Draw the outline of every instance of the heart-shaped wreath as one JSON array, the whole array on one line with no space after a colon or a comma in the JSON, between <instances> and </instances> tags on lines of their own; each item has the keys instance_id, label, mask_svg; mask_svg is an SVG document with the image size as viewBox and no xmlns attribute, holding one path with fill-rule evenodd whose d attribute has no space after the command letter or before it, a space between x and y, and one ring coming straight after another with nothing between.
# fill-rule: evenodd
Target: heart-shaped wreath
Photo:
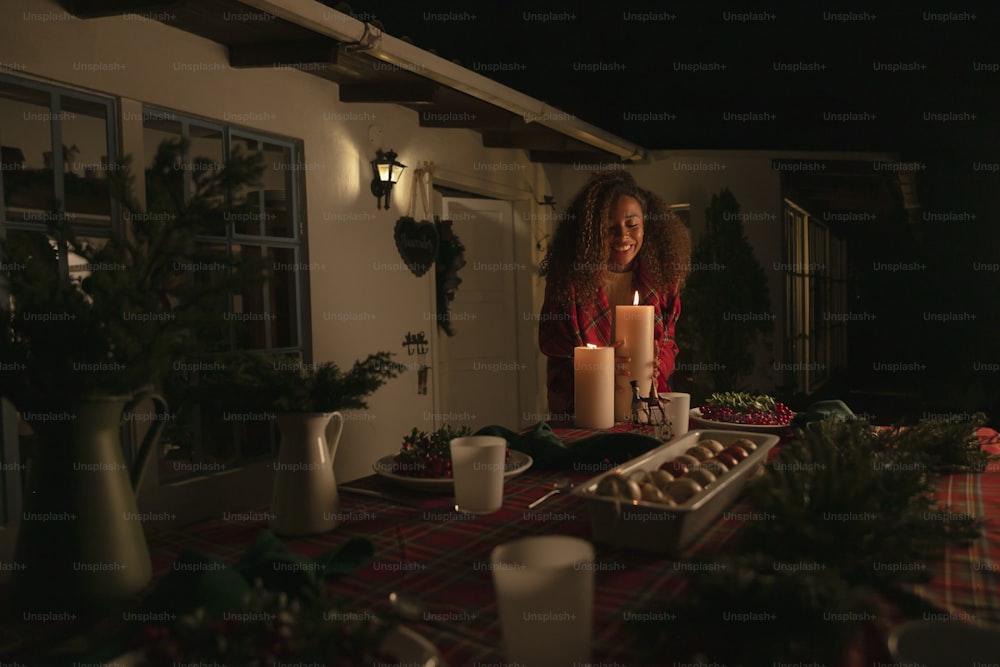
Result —
<instances>
[{"instance_id":1,"label":"heart-shaped wreath","mask_svg":"<svg viewBox=\"0 0 1000 667\"><path fill-rule=\"evenodd\" d=\"M397 250L408 268L418 277L424 275L434 263L437 257L439 246L439 238L438 231L434 223L426 220L418 221L408 215L398 219L395 226L394 235Z\"/></svg>"},{"instance_id":2,"label":"heart-shaped wreath","mask_svg":"<svg viewBox=\"0 0 1000 667\"><path fill-rule=\"evenodd\" d=\"M423 167L415 169L408 214L397 221L394 233L397 249L409 269L418 277L424 275L436 262L436 322L448 336L456 334L452 328L449 308L461 280L457 272L466 264L464 256L465 248L453 231L451 220L442 220L435 214L433 223L425 219L418 221L414 218L418 190L426 218L430 216L430 194L433 163L425 163Z\"/></svg>"}]
</instances>

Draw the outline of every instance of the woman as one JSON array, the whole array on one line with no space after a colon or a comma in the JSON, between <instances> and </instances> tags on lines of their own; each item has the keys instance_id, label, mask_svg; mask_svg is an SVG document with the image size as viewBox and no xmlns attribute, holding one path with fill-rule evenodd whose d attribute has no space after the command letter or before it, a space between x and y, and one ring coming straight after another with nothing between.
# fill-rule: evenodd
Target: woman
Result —
<instances>
[{"instance_id":1,"label":"woman","mask_svg":"<svg viewBox=\"0 0 1000 667\"><path fill-rule=\"evenodd\" d=\"M539 329L540 350L547 356L548 407L552 420L569 420L574 410L573 348L589 344L620 347L623 341L613 339L614 306L633 303L634 291L639 292L639 303L654 306L654 372L658 392L670 391L667 379L672 375L678 347L674 341L674 328L680 313L679 293L690 263L690 233L660 197L638 186L631 175L623 171L596 173L586 187L578 194L558 228L540 269L547 282ZM627 376L626 358L616 356L616 373Z\"/></svg>"}]
</instances>

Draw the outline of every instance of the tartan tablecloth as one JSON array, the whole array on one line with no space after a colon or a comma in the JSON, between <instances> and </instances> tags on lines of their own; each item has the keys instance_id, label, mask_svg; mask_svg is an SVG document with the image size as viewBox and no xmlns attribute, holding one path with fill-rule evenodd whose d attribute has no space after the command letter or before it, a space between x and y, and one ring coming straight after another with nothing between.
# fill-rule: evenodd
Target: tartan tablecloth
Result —
<instances>
[{"instance_id":1,"label":"tartan tablecloth","mask_svg":"<svg viewBox=\"0 0 1000 667\"><path fill-rule=\"evenodd\" d=\"M526 506L551 487L556 478L568 476L578 483L596 474L592 471L567 472L530 470L506 481L504 504L500 512L478 517L454 512L452 495L431 495L405 491L378 477L365 478L347 485L384 489L413 503L408 505L341 492L342 525L329 533L307 538L285 538L286 545L297 554L314 557L359 535L375 545L375 560L356 574L336 580L332 589L365 610L387 612L389 593L397 590L422 598L428 606L426 618L466 630L481 638L478 642L450 632L435 623L414 622L410 626L437 646L451 666L506 665L501 649L501 633L489 566L489 552L499 543L526 536L560 534L590 538L590 524L584 500L568 494L558 495L532 512ZM596 549L594 616L594 661L600 665L633 665L635 650L625 624L635 612L650 603L677 595L684 588L685 574L727 547L751 508L740 501L726 512L674 560L597 544ZM1000 627L1000 465L993 464L981 474L959 474L942 477L939 488L940 498L953 511L985 518L984 536L967 547L950 549L935 567L931 583L914 588L917 594L943 610L938 617ZM233 563L266 526L264 519L250 512L150 535L155 573L166 574L177 555L189 547L213 553ZM556 428L563 441L569 443L593 432ZM980 438L999 454L995 431L982 429ZM890 662L887 655L874 659Z\"/></svg>"}]
</instances>

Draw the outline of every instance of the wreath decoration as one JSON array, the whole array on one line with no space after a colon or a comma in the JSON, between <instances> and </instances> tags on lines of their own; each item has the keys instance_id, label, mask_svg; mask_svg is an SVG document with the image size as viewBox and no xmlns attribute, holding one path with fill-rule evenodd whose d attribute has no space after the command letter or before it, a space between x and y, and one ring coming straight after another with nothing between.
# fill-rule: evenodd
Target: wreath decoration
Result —
<instances>
[{"instance_id":1,"label":"wreath decoration","mask_svg":"<svg viewBox=\"0 0 1000 667\"><path fill-rule=\"evenodd\" d=\"M438 234L439 244L436 265L436 293L437 325L449 336L455 336L451 320L450 303L455 297L455 293L462 280L458 275L458 271L466 265L465 256L465 248L452 228L453 220L442 220L435 214L434 219Z\"/></svg>"},{"instance_id":2,"label":"wreath decoration","mask_svg":"<svg viewBox=\"0 0 1000 667\"><path fill-rule=\"evenodd\" d=\"M408 214L397 222L396 240L401 254L419 252L429 245L433 245L433 252L428 258L425 252L414 260L414 272L418 277L428 270L432 261L435 266L436 296L435 317L438 327L450 337L455 335L450 309L450 305L461 282L458 271L466 265L465 247L454 232L452 220L442 220L437 214L433 215L434 223L429 221L432 200L430 194L432 188L433 162L425 162L422 166L414 170ZM425 218L417 223L416 213L418 192Z\"/></svg>"}]
</instances>

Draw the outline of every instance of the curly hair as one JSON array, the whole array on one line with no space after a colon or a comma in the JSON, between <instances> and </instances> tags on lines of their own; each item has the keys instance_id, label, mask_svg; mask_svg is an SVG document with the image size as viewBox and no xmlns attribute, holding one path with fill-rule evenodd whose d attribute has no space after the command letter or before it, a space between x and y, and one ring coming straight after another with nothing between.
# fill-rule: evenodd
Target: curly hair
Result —
<instances>
[{"instance_id":1,"label":"curly hair","mask_svg":"<svg viewBox=\"0 0 1000 667\"><path fill-rule=\"evenodd\" d=\"M659 196L638 186L631 174L621 170L595 173L590 181L574 199L556 230L540 269L547 282L547 290L558 302L568 306L573 291L578 302L585 303L596 299L601 286L601 278L608 262L609 214L619 197L628 196L637 200L643 213L643 242L637 258L657 292L676 287L679 291L690 267L691 247L690 234L680 219Z\"/></svg>"}]
</instances>

